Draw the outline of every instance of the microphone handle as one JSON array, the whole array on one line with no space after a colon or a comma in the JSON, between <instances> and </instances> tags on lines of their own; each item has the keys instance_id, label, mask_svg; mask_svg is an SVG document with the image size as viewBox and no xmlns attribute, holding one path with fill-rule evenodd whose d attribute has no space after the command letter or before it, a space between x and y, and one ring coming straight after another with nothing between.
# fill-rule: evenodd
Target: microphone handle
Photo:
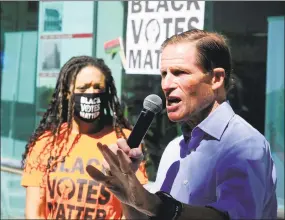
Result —
<instances>
[{"instance_id":1,"label":"microphone handle","mask_svg":"<svg viewBox=\"0 0 285 220\"><path fill-rule=\"evenodd\" d=\"M155 115L156 114L152 112L145 109L143 109L140 114L138 119L127 141L128 144L130 148L138 148L143 139L147 131L150 126L153 119Z\"/></svg>"}]
</instances>

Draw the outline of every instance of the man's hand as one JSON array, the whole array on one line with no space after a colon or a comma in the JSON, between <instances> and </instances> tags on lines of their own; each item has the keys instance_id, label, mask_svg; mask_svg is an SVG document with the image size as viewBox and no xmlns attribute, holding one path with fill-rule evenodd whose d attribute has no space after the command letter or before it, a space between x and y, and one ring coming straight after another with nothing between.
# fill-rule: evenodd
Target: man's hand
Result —
<instances>
[{"instance_id":1,"label":"man's hand","mask_svg":"<svg viewBox=\"0 0 285 220\"><path fill-rule=\"evenodd\" d=\"M86 170L91 177L95 180L104 185L123 203L123 207L128 208L127 206L133 207L132 214L126 217L133 218L137 218L139 212L145 214L139 217L141 219L146 217L145 215L150 216L156 216L157 214L158 207L160 207L162 202L158 196L154 194L149 193L140 183L137 178L132 168L132 162L128 155L119 148L115 151L113 146L112 150L107 146L100 143L96 144L102 153L106 161L109 165L110 171L105 175L97 169L91 165L86 166ZM184 204L183 210L179 219L183 220L186 219L199 219L203 218L219 220L224 220L229 218L220 212L213 209L200 206L193 206Z\"/></svg>"},{"instance_id":2,"label":"man's hand","mask_svg":"<svg viewBox=\"0 0 285 220\"><path fill-rule=\"evenodd\" d=\"M131 166L133 171L136 172L138 170L139 166L142 161L144 157L143 152L142 154L142 149L140 147L131 149L128 145L126 140L122 138L121 138L117 140L117 147L123 151L131 160L132 162Z\"/></svg>"},{"instance_id":3,"label":"man's hand","mask_svg":"<svg viewBox=\"0 0 285 220\"><path fill-rule=\"evenodd\" d=\"M141 148L137 148L131 149L128 145L125 139L121 138L117 140L117 144L113 144L108 146L111 151L116 155L117 154L117 150L120 149L131 159L131 167L135 174L138 169L142 161L144 156L143 155ZM104 174L110 172L110 167L106 160L103 160L102 165Z\"/></svg>"},{"instance_id":4,"label":"man's hand","mask_svg":"<svg viewBox=\"0 0 285 220\"><path fill-rule=\"evenodd\" d=\"M116 150L116 146L109 147L100 143L96 144L102 153L109 167L103 167L106 169L111 169L106 172L107 175L105 175L93 166L89 165L86 168L86 170L91 177L95 180L99 182L108 187L111 192L115 194L118 199L122 202L135 208L142 207L147 195L149 194L143 187L138 180L134 172L137 168L132 161L129 156L129 155L133 157L137 156L137 160L140 161L142 157L141 156L142 154L138 151L140 150L132 151L136 149L129 149L121 139L118 144L118 148ZM128 154L124 153L125 150ZM122 147L124 150L123 152Z\"/></svg>"}]
</instances>

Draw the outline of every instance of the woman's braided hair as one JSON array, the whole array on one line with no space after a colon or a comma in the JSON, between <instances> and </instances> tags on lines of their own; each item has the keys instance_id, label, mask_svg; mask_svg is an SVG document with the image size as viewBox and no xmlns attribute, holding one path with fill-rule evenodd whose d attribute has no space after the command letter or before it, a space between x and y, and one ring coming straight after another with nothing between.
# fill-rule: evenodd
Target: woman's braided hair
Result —
<instances>
[{"instance_id":1,"label":"woman's braided hair","mask_svg":"<svg viewBox=\"0 0 285 220\"><path fill-rule=\"evenodd\" d=\"M39 125L35 131L31 136L26 146L25 151L22 156L22 167L25 167L27 155L32 149L39 137L46 132L51 132L53 137L52 146L56 146L54 144L60 135L61 127L63 123L67 123L67 128L65 132L66 142L72 129L72 124L74 109L74 103L73 96L76 76L80 71L83 68L87 66L93 66L101 70L101 71L105 76L106 89L108 100L108 105L104 107L106 111L105 120L106 123L112 123L117 136L126 138L122 128L132 129L127 119L123 116L123 112L117 95L117 91L114 82L111 71L102 59L95 58L87 56L76 56L78 57L73 57L65 63L59 74L54 92L48 108L42 118ZM57 152L62 150L58 149ZM112 110L113 117L111 114ZM70 98L68 99L68 94Z\"/></svg>"}]
</instances>

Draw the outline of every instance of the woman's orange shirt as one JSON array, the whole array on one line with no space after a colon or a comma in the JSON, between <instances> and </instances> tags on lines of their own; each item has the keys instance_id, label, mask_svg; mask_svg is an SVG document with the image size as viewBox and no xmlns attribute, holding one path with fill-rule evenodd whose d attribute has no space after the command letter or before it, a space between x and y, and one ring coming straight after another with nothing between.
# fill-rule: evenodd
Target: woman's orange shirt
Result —
<instances>
[{"instance_id":1,"label":"woman's orange shirt","mask_svg":"<svg viewBox=\"0 0 285 220\"><path fill-rule=\"evenodd\" d=\"M47 165L49 155L39 158L39 154L43 153L43 148L47 146L50 135L46 133L38 140L27 158L26 168L23 173L21 185L25 187L32 186L41 186L42 180L47 181L44 190L44 195L46 202L46 217L48 219L122 219L122 208L118 199L105 187L92 179L85 170L86 166L91 164L101 171L102 169L103 156L97 147L98 142L108 145L116 143L117 138L115 132L109 128L104 128L100 135L94 136L82 135L78 138L77 134L71 134L66 148L68 149L73 144L73 148L63 162L59 163L56 168L47 175L39 167ZM142 184L146 184L148 180L143 162L136 174ZM124 133L128 136L131 132L124 129Z\"/></svg>"}]
</instances>

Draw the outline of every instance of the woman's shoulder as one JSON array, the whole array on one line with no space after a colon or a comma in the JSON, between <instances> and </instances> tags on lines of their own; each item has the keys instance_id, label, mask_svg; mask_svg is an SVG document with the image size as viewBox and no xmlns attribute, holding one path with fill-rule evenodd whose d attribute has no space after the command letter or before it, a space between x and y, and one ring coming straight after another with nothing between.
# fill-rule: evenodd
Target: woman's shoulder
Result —
<instances>
[{"instance_id":1,"label":"woman's shoulder","mask_svg":"<svg viewBox=\"0 0 285 220\"><path fill-rule=\"evenodd\" d=\"M45 142L49 140L52 140L52 137L54 137L54 133L50 130L47 130L43 132L36 140L37 143ZM60 130L58 138L61 139L64 137L65 133L67 130L67 123L63 123L60 127Z\"/></svg>"},{"instance_id":2,"label":"woman's shoulder","mask_svg":"<svg viewBox=\"0 0 285 220\"><path fill-rule=\"evenodd\" d=\"M98 139L99 138L109 140L113 142L117 142L116 141L118 138L118 132L120 133L120 131L117 131L111 126L109 127L105 127L102 132L100 136L96 135ZM128 138L131 132L131 130L129 129L123 128L122 131L124 135L120 135L119 133L119 136L122 136L122 138L125 134L126 138L127 136Z\"/></svg>"},{"instance_id":3,"label":"woman's shoulder","mask_svg":"<svg viewBox=\"0 0 285 220\"><path fill-rule=\"evenodd\" d=\"M38 137L33 143L30 143L29 151L29 155L31 152L36 153L34 152L38 153L41 152L44 147L47 146L50 141L51 141L52 133L48 131L46 131Z\"/></svg>"},{"instance_id":4,"label":"woman's shoulder","mask_svg":"<svg viewBox=\"0 0 285 220\"><path fill-rule=\"evenodd\" d=\"M117 132L113 126L106 126L102 131L103 134L106 135L116 135L116 131ZM127 128L122 128L122 131L125 135L129 135L131 132L131 130Z\"/></svg>"},{"instance_id":5,"label":"woman's shoulder","mask_svg":"<svg viewBox=\"0 0 285 220\"><path fill-rule=\"evenodd\" d=\"M46 131L38 137L36 141L38 142L41 141L45 140L50 139L53 135L51 131Z\"/></svg>"}]
</instances>

